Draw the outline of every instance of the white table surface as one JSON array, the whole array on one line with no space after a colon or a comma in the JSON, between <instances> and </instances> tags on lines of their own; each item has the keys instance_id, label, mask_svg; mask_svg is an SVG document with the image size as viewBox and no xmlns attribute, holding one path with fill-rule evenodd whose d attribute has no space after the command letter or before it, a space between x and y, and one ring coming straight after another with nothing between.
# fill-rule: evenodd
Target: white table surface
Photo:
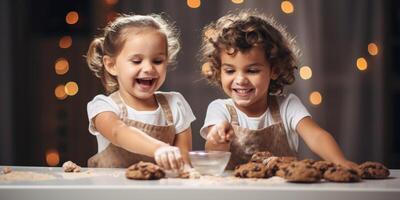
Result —
<instances>
[{"instance_id":1,"label":"white table surface","mask_svg":"<svg viewBox=\"0 0 400 200\"><path fill-rule=\"evenodd\" d=\"M247 179L237 179L230 177L219 178L213 177L197 179L166 179L147 181L130 180L125 178L125 169L118 169L82 168L82 173L63 173L62 168L38 167L19 167L11 166L13 171L29 171L49 174L53 175L56 179L41 181L0 181L0 200L25 199L37 200L50 199L66 199L70 200L87 199L106 200L123 199L141 199L148 200L155 199L172 200L185 199L197 199L206 200L213 199L226 200L273 199L277 199L281 200L288 199L306 200L311 199L333 199L337 200L346 199L380 199L400 199L400 170L390 170L391 174L389 179L377 180L366 180L356 183L333 183L324 181L317 183L309 184L289 183L278 177L274 177L269 179L251 180ZM227 171L225 176L229 174Z\"/></svg>"}]
</instances>

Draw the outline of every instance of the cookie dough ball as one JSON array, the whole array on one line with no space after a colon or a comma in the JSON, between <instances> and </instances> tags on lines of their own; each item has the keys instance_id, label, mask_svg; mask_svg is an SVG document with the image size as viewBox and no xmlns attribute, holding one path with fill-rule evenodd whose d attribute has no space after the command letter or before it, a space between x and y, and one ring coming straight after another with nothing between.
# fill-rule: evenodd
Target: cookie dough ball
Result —
<instances>
[{"instance_id":1,"label":"cookie dough ball","mask_svg":"<svg viewBox=\"0 0 400 200\"><path fill-rule=\"evenodd\" d=\"M64 172L80 172L81 168L81 167L76 164L75 163L71 161L66 161L68 162L63 163L62 167L63 167Z\"/></svg>"},{"instance_id":2,"label":"cookie dough ball","mask_svg":"<svg viewBox=\"0 0 400 200\"><path fill-rule=\"evenodd\" d=\"M265 165L260 163L252 162L250 162L248 163L236 166L234 170L234 174L236 177L245 178L267 178L272 176Z\"/></svg>"},{"instance_id":3,"label":"cookie dough ball","mask_svg":"<svg viewBox=\"0 0 400 200\"><path fill-rule=\"evenodd\" d=\"M284 173L284 177L287 181L291 182L304 183L311 183L320 181L321 177L320 172L310 164L306 162L296 161L294 162L293 162L287 167L282 171L286 172Z\"/></svg>"},{"instance_id":4,"label":"cookie dough ball","mask_svg":"<svg viewBox=\"0 0 400 200\"><path fill-rule=\"evenodd\" d=\"M165 177L165 173L163 169L157 165L149 162L145 162L141 161L140 162L132 165L126 170L126 174L125 174L128 179L143 180L157 180Z\"/></svg>"},{"instance_id":5,"label":"cookie dough ball","mask_svg":"<svg viewBox=\"0 0 400 200\"><path fill-rule=\"evenodd\" d=\"M335 182L359 182L361 179L358 173L355 169L347 168L343 167L339 165L336 165L336 166L328 168L324 173L323 178L324 176L325 180Z\"/></svg>"},{"instance_id":6,"label":"cookie dough ball","mask_svg":"<svg viewBox=\"0 0 400 200\"><path fill-rule=\"evenodd\" d=\"M361 172L361 178L366 179L382 179L386 178L390 175L390 171L382 164L377 162L374 162L368 161L358 166Z\"/></svg>"}]
</instances>

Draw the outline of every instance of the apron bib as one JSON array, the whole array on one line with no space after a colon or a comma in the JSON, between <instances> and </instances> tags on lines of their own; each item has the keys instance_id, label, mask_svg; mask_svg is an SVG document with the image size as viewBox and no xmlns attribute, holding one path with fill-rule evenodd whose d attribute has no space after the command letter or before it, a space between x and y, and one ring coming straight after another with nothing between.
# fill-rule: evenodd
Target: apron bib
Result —
<instances>
[{"instance_id":1,"label":"apron bib","mask_svg":"<svg viewBox=\"0 0 400 200\"><path fill-rule=\"evenodd\" d=\"M155 94L156 99L159 104L160 105L165 116L168 124L164 126L148 124L138 121L128 119L127 109L120 96L118 91L110 95L113 101L117 104L121 111L120 118L126 125L137 128L152 137L165 143L171 144L172 146L175 138L175 127L173 123L173 118L171 110L167 101L165 97L161 94ZM104 150L100 152L89 158L88 163L88 167L115 168L126 168L140 161L152 162L155 163L154 158L139 154L128 151L120 147L115 146L114 144L110 143Z\"/></svg>"},{"instance_id":2,"label":"apron bib","mask_svg":"<svg viewBox=\"0 0 400 200\"><path fill-rule=\"evenodd\" d=\"M276 124L260 129L256 130L252 130L247 128L240 127L238 121L238 116L236 111L233 105L226 105L231 117L231 124L233 128L235 135L230 145L231 158L228 164L227 169L233 169L235 166L246 163L248 162L253 154L260 151L267 151L271 152L275 156L296 156L296 152L291 149L288 142L287 137L282 119L280 115L278 102L277 101L276 96L269 96L269 108L273 119Z\"/></svg>"}]
</instances>

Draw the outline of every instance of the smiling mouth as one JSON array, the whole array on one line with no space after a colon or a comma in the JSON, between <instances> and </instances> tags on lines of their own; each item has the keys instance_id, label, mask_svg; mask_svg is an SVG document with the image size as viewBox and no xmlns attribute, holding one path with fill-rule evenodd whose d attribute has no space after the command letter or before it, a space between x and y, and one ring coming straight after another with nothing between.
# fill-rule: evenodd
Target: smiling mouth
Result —
<instances>
[{"instance_id":1,"label":"smiling mouth","mask_svg":"<svg viewBox=\"0 0 400 200\"><path fill-rule=\"evenodd\" d=\"M242 95L246 95L251 93L254 89L250 88L252 89L233 89L237 94Z\"/></svg>"},{"instance_id":2,"label":"smiling mouth","mask_svg":"<svg viewBox=\"0 0 400 200\"><path fill-rule=\"evenodd\" d=\"M136 80L136 84L137 83L140 85L148 87L152 86L155 82L156 79L154 78L137 78Z\"/></svg>"}]
</instances>

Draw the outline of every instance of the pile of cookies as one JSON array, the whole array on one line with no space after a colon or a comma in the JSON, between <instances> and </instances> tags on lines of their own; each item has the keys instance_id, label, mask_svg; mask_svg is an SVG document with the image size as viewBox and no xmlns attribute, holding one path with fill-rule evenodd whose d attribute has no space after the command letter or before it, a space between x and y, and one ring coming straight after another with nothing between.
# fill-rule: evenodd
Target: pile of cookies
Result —
<instances>
[{"instance_id":1,"label":"pile of cookies","mask_svg":"<svg viewBox=\"0 0 400 200\"><path fill-rule=\"evenodd\" d=\"M234 176L242 178L268 178L274 176L278 176L283 178L290 182L309 183L317 182L323 179L334 182L358 182L362 179L380 179L387 178L390 173L386 167L380 163L374 162L366 162L360 165L358 169L351 169L343 167L327 161L315 161L310 159L298 160L294 157L278 157L274 156L269 152L256 152L252 157L249 162L235 167L234 172Z\"/></svg>"}]
</instances>

